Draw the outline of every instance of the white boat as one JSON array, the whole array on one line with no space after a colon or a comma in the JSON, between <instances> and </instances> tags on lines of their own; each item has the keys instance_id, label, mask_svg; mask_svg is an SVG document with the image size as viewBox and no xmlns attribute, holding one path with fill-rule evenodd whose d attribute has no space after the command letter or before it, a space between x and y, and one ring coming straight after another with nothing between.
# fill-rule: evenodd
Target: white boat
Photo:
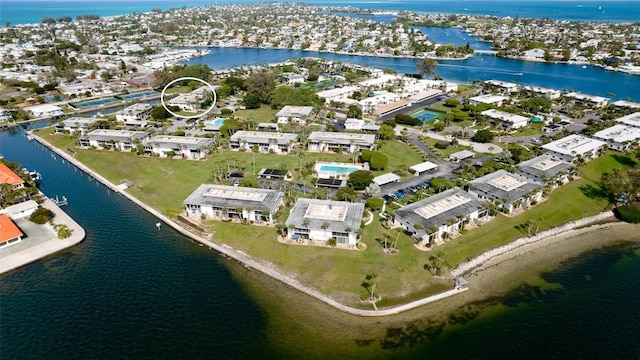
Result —
<instances>
[{"instance_id":1,"label":"white boat","mask_svg":"<svg viewBox=\"0 0 640 360\"><path fill-rule=\"evenodd\" d=\"M585 65L582 66L583 70L584 69L588 67Z\"/></svg>"},{"instance_id":2,"label":"white boat","mask_svg":"<svg viewBox=\"0 0 640 360\"><path fill-rule=\"evenodd\" d=\"M36 171L30 171L29 174L30 178L35 182L37 183L41 181L42 179L42 177L40 173Z\"/></svg>"}]
</instances>

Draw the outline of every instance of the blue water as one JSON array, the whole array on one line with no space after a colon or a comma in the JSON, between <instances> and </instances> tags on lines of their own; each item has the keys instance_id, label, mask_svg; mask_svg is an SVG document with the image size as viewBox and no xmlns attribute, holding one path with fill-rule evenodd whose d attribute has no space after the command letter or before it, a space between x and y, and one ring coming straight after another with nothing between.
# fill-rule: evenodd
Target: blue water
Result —
<instances>
[{"instance_id":1,"label":"blue water","mask_svg":"<svg viewBox=\"0 0 640 360\"><path fill-rule=\"evenodd\" d=\"M214 120L214 124L217 125L223 126L222 125L224 124L224 120L226 119L222 118L217 118Z\"/></svg>"},{"instance_id":2,"label":"blue water","mask_svg":"<svg viewBox=\"0 0 640 360\"><path fill-rule=\"evenodd\" d=\"M480 14L502 16L511 16L606 22L636 22L640 20L640 1L613 0L597 1L592 0L576 1L547 1L520 0L516 1L502 0L430 0L386 1L360 0L347 3L337 0L313 1L305 2L318 5L341 6L349 6L382 10L400 10L433 13ZM57 1L35 0L2 0L2 8L0 12L0 21L3 25L7 21L13 24L39 23L44 17L54 17L69 16L75 19L77 15L96 14L104 17L139 12L147 12L154 8L168 9L185 6L194 7L217 4L237 3L242 4L255 3L260 1L248 0L140 0L134 2L119 0L87 1L69 0Z\"/></svg>"},{"instance_id":3,"label":"blue water","mask_svg":"<svg viewBox=\"0 0 640 360\"><path fill-rule=\"evenodd\" d=\"M358 170L359 168L355 167L339 166L326 165L322 165L319 170L323 171L332 172L342 174L347 174Z\"/></svg>"},{"instance_id":4,"label":"blue water","mask_svg":"<svg viewBox=\"0 0 640 360\"><path fill-rule=\"evenodd\" d=\"M557 89L573 90L594 95L608 96L614 99L632 99L639 100L640 86L640 76L613 72L590 66L586 68L576 65L529 62L501 58L494 56L476 56L468 59L456 61L440 61L435 72L445 80L463 83L470 83L474 80L487 80L492 79ZM345 63L350 63L394 70L400 74L416 73L416 59L357 56L319 52L296 50L241 48L210 48L211 53L205 56L189 60L186 64L206 64L215 69L228 68L242 65L263 64L302 57L320 57Z\"/></svg>"}]
</instances>

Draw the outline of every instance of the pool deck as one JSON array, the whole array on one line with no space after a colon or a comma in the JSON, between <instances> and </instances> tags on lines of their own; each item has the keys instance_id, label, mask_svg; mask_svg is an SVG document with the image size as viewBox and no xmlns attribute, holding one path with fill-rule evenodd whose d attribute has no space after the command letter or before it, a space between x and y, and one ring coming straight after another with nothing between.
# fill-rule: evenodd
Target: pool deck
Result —
<instances>
[{"instance_id":1,"label":"pool deck","mask_svg":"<svg viewBox=\"0 0 640 360\"><path fill-rule=\"evenodd\" d=\"M56 232L50 224L39 225L31 222L27 219L20 219L15 221L22 229L26 236L23 240L19 242L0 249L0 274L11 271L76 245L82 241L86 235L85 230L52 201L47 198L41 205L41 206L50 210L54 213L53 223L58 224L64 224L68 226L71 231L71 236L65 239L61 239L57 238Z\"/></svg>"}]
</instances>

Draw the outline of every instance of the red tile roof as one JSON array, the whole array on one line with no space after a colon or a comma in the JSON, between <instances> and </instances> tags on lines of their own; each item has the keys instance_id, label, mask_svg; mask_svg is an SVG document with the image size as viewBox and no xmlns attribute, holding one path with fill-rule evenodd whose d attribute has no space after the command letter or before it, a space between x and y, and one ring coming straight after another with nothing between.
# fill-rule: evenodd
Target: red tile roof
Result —
<instances>
[{"instance_id":1,"label":"red tile roof","mask_svg":"<svg viewBox=\"0 0 640 360\"><path fill-rule=\"evenodd\" d=\"M12 185L18 185L24 183L24 181L21 177L16 174L4 164L0 164L0 184L4 183L8 183Z\"/></svg>"},{"instance_id":2,"label":"red tile roof","mask_svg":"<svg viewBox=\"0 0 640 360\"><path fill-rule=\"evenodd\" d=\"M0 215L0 243L3 243L9 240L11 240L23 235L22 231L20 230L6 214L2 214L4 215Z\"/></svg>"}]
</instances>

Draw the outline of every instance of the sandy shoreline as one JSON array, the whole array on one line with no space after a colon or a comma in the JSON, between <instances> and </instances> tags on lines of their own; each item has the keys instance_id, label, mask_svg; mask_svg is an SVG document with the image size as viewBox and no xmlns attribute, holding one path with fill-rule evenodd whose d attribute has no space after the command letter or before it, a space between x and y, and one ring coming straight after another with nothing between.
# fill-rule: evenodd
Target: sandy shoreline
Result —
<instances>
[{"instance_id":1,"label":"sandy shoreline","mask_svg":"<svg viewBox=\"0 0 640 360\"><path fill-rule=\"evenodd\" d=\"M395 307L381 309L376 311L359 309L344 305L312 288L300 283L296 280L282 273L279 269L265 265L259 259L255 260L245 253L237 250L225 244L218 244L190 232L169 218L118 187L102 176L96 173L67 153L55 147L44 139L34 135L34 139L96 179L115 192L119 193L182 234L207 246L241 263L248 268L254 269L262 273L318 300L342 312L363 317L377 317L394 315L406 312L412 312L426 304L458 303L464 299L463 304L471 300L477 292L473 289L482 288L482 282L476 284L477 280L474 276L470 280L469 291L447 292L447 296L451 296L446 302L438 301L443 295L439 294ZM573 234L578 234L589 229L565 231L556 242L555 237L547 239L549 243L562 243L564 239L571 239ZM534 249L543 249L547 243L544 239L531 244ZM640 226L636 225L636 229L631 233L627 234L628 238L639 233ZM513 257L513 253L504 253L505 258ZM527 250L520 247L512 251L521 252ZM491 262L487 261L483 266L489 266ZM501 261L498 256L495 261ZM592 248L598 244L591 244Z\"/></svg>"}]
</instances>

